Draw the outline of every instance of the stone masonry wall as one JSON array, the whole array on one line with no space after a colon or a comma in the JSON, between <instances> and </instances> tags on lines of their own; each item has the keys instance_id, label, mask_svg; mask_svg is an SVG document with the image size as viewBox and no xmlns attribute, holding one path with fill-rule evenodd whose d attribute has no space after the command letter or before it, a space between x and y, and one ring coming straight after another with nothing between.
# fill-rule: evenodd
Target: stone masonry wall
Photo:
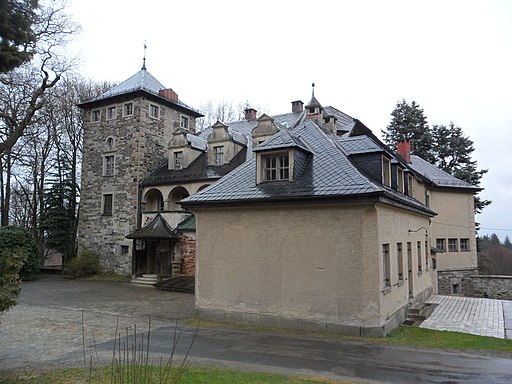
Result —
<instances>
[{"instance_id":1,"label":"stone masonry wall","mask_svg":"<svg viewBox=\"0 0 512 384\"><path fill-rule=\"evenodd\" d=\"M89 108L84 111L85 122L79 229L78 233L79 251L87 249L99 254L102 266L106 269L131 274L132 241L124 237L137 228L138 186L139 181L158 166L166 156L166 144L174 128L179 122L180 114L157 102L141 97L132 99L106 99L102 105ZM113 177L103 176L103 158L107 155L115 155L115 168ZM113 214L109 215L102 215L102 202L104 194L113 194ZM159 104L160 108L159 119L149 118L149 103ZM127 102L133 102L133 116L122 116L123 106ZM112 106L117 106L117 115L115 119L106 119L106 109ZM101 122L91 122L91 111L97 109L101 110ZM109 148L107 144L107 138L113 138L113 147Z\"/></svg>"},{"instance_id":2,"label":"stone masonry wall","mask_svg":"<svg viewBox=\"0 0 512 384\"><path fill-rule=\"evenodd\" d=\"M470 296L467 294L465 294L470 292L470 288L472 284L472 276L477 275L479 271L476 269L463 269L459 270L452 270L438 271L438 294L443 295L455 295Z\"/></svg>"},{"instance_id":3,"label":"stone masonry wall","mask_svg":"<svg viewBox=\"0 0 512 384\"><path fill-rule=\"evenodd\" d=\"M512 276L481 275L477 276L472 276L470 285L466 288L465 295L467 296L488 298L506 300L512 300Z\"/></svg>"}]
</instances>

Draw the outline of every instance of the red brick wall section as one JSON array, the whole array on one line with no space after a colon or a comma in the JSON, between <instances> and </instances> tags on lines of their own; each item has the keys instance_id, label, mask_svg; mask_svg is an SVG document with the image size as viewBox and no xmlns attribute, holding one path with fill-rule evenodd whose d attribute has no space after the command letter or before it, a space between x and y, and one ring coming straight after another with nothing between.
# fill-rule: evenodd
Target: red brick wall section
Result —
<instances>
[{"instance_id":1,"label":"red brick wall section","mask_svg":"<svg viewBox=\"0 0 512 384\"><path fill-rule=\"evenodd\" d=\"M188 276L195 276L195 266L196 244L196 240L185 235L186 234L180 233L180 240L182 263L182 274Z\"/></svg>"}]
</instances>

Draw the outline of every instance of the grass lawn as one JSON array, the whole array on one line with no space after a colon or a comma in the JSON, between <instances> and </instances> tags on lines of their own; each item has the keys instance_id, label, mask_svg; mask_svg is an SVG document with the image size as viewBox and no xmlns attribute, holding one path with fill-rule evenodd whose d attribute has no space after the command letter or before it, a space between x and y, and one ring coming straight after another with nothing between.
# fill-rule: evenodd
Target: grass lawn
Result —
<instances>
[{"instance_id":1,"label":"grass lawn","mask_svg":"<svg viewBox=\"0 0 512 384\"><path fill-rule=\"evenodd\" d=\"M48 384L103 383L128 383L132 384L153 383L206 384L264 384L268 383L275 384L350 384L354 382L346 381L333 381L317 378L299 378L280 375L262 373L246 372L225 369L207 368L198 368L194 367L188 368L180 381L173 381L172 374L177 371L171 371L169 376L165 379L161 377L161 370L157 367L152 367L147 375L151 375L152 380L126 381L111 380L111 371L109 366L102 369L95 369L91 376L87 369L74 369L56 370L44 373L10 373L0 371L0 384Z\"/></svg>"}]
</instances>

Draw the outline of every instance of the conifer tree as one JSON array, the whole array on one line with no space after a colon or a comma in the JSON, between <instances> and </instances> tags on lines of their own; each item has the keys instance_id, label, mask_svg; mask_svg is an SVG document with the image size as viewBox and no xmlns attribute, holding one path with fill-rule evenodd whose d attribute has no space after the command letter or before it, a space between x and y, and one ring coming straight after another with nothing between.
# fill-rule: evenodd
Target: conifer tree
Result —
<instances>
[{"instance_id":1,"label":"conifer tree","mask_svg":"<svg viewBox=\"0 0 512 384\"><path fill-rule=\"evenodd\" d=\"M428 161L433 162L434 160L432 149L432 136L423 109L414 101L409 104L406 100L399 101L391 114L392 118L386 130L382 130L385 143L396 149L396 145L400 142L406 139L411 140L411 154L419 156Z\"/></svg>"}]
</instances>

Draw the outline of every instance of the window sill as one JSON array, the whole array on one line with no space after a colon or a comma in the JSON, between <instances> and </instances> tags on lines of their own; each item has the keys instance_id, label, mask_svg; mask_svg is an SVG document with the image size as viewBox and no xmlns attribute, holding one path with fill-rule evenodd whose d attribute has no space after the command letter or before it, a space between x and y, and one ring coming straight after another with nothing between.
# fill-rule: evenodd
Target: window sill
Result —
<instances>
[{"instance_id":1,"label":"window sill","mask_svg":"<svg viewBox=\"0 0 512 384\"><path fill-rule=\"evenodd\" d=\"M400 287L404 285L404 280L399 280L396 285L398 287Z\"/></svg>"},{"instance_id":2,"label":"window sill","mask_svg":"<svg viewBox=\"0 0 512 384\"><path fill-rule=\"evenodd\" d=\"M418 271L417 275L420 276L423 274L423 271Z\"/></svg>"},{"instance_id":3,"label":"window sill","mask_svg":"<svg viewBox=\"0 0 512 384\"><path fill-rule=\"evenodd\" d=\"M392 287L388 286L384 288L381 292L385 295L390 293L391 292L391 288Z\"/></svg>"}]
</instances>

